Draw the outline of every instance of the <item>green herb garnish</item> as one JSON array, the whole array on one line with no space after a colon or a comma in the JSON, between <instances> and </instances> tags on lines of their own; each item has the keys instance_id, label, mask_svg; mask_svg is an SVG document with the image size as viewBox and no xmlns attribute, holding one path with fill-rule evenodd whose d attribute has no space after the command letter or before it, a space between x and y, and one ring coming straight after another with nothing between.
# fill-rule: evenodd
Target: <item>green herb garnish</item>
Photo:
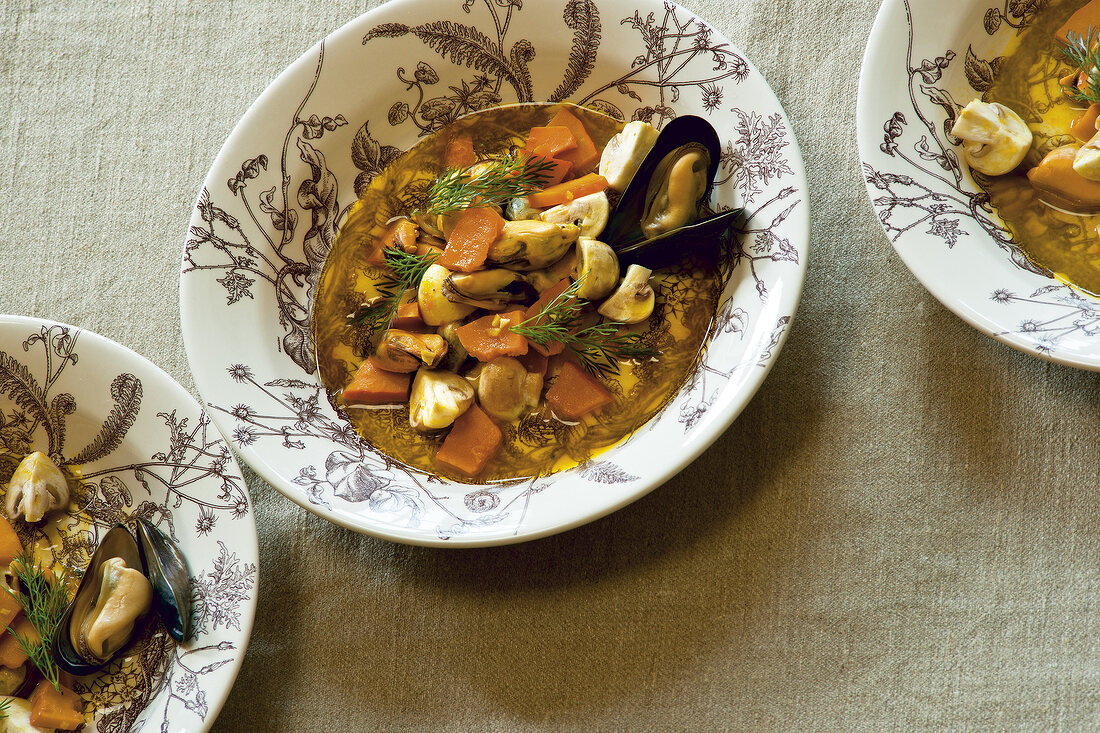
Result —
<instances>
[{"instance_id":1,"label":"green herb garnish","mask_svg":"<svg viewBox=\"0 0 1100 733\"><path fill-rule=\"evenodd\" d=\"M550 159L518 153L512 153L486 166L479 164L479 172L471 173L471 168L450 170L435 181L429 191L427 211L431 214L443 214L467 209L474 205L498 206L515 197L522 196L542 189L557 164Z\"/></svg>"},{"instance_id":2,"label":"green herb garnish","mask_svg":"<svg viewBox=\"0 0 1100 733\"><path fill-rule=\"evenodd\" d=\"M21 593L5 589L20 602L26 616L40 639L36 641L8 626L8 628L30 660L56 690L60 690L59 669L54 659L52 650L58 627L68 605L68 599L64 578L56 572L48 572L25 552L11 566L20 585Z\"/></svg>"},{"instance_id":3,"label":"green herb garnish","mask_svg":"<svg viewBox=\"0 0 1100 733\"><path fill-rule=\"evenodd\" d=\"M543 308L538 314L514 326L509 326L509 330L523 336L532 342L544 347L555 341L562 343L575 354L584 368L592 374L607 377L618 372L618 361L630 359L646 359L656 356L656 351L641 344L639 333L619 333L622 324L605 322L579 329L578 322L588 301L578 298L576 294L584 279L583 275Z\"/></svg>"},{"instance_id":4,"label":"green herb garnish","mask_svg":"<svg viewBox=\"0 0 1100 733\"><path fill-rule=\"evenodd\" d=\"M347 316L349 325L366 326L371 334L388 327L396 315L402 296L408 289L418 287L426 271L439 256L436 252L428 252L422 255L408 253L396 246L391 246L384 249L383 258L390 269L385 281L378 286L379 296Z\"/></svg>"},{"instance_id":5,"label":"green herb garnish","mask_svg":"<svg viewBox=\"0 0 1100 733\"><path fill-rule=\"evenodd\" d=\"M1095 35L1090 25L1084 37L1072 31L1067 31L1067 41L1063 46L1063 52L1072 64L1086 74L1085 89L1079 89L1076 84L1063 85L1063 89L1073 100L1085 104L1100 103L1100 36Z\"/></svg>"}]
</instances>

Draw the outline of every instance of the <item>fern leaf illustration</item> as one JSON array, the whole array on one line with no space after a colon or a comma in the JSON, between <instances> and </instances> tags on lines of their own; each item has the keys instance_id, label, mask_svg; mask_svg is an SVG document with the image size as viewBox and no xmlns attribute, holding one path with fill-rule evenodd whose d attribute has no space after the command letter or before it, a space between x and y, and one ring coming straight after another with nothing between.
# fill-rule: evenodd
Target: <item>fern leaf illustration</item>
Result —
<instances>
[{"instance_id":1,"label":"fern leaf illustration","mask_svg":"<svg viewBox=\"0 0 1100 733\"><path fill-rule=\"evenodd\" d=\"M571 52L562 82L549 97L549 101L554 102L562 101L570 97L588 77L593 70L601 37L601 27L597 5L591 0L569 0L563 14L566 25L575 32Z\"/></svg>"},{"instance_id":2,"label":"fern leaf illustration","mask_svg":"<svg viewBox=\"0 0 1100 733\"><path fill-rule=\"evenodd\" d=\"M24 364L5 352L0 352L0 393L8 395L14 402L44 425L48 433L52 434L49 410L44 392L29 369ZM53 448L51 436L51 453Z\"/></svg>"},{"instance_id":3,"label":"fern leaf illustration","mask_svg":"<svg viewBox=\"0 0 1100 733\"><path fill-rule=\"evenodd\" d=\"M450 21L434 21L416 26L391 23L375 27L364 36L364 43L376 37L396 37L411 33L443 57L458 65L463 65L505 79L515 90L519 102L531 101L532 95L530 76L526 65L535 53L529 42L522 40L515 44L508 59L504 57L502 49L491 39L475 28Z\"/></svg>"},{"instance_id":4,"label":"fern leaf illustration","mask_svg":"<svg viewBox=\"0 0 1100 733\"><path fill-rule=\"evenodd\" d=\"M56 461L62 458L65 435L65 418L76 411L76 400L70 393L63 393L55 396L50 404L51 424L54 428L50 432L50 457Z\"/></svg>"},{"instance_id":5,"label":"fern leaf illustration","mask_svg":"<svg viewBox=\"0 0 1100 733\"><path fill-rule=\"evenodd\" d=\"M115 404L96 437L89 445L69 462L77 464L89 463L109 454L117 448L136 419L142 401L142 383L135 375L125 373L117 376L111 384L110 393Z\"/></svg>"}]
</instances>

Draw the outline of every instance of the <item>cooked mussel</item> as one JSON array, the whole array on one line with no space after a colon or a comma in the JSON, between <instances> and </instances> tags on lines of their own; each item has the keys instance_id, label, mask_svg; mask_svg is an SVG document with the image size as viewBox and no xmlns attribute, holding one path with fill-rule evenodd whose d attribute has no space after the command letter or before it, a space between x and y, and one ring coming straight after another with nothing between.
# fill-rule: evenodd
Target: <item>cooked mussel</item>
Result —
<instances>
[{"instance_id":1,"label":"cooked mussel","mask_svg":"<svg viewBox=\"0 0 1100 733\"><path fill-rule=\"evenodd\" d=\"M75 675L90 674L105 665L131 641L135 626L151 606L155 606L171 636L181 641L189 636L191 614L189 581L186 563L178 548L151 523L137 519L140 543L123 524L117 525L107 532L91 559L72 602L61 619L53 642L55 657L61 668Z\"/></svg>"}]
</instances>

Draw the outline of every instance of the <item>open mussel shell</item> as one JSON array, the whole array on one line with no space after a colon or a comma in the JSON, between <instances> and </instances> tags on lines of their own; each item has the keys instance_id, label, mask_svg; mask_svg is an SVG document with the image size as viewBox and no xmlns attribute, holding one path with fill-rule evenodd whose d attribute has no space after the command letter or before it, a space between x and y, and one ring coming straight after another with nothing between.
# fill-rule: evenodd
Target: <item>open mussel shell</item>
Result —
<instances>
[{"instance_id":1,"label":"open mussel shell","mask_svg":"<svg viewBox=\"0 0 1100 733\"><path fill-rule=\"evenodd\" d=\"M59 667L77 676L91 674L102 668L106 663L85 659L78 651L79 624L74 625L73 619L82 617L87 614L96 600L98 579L97 569L113 557L122 558L128 567L138 569L143 567L140 550L134 537L124 525L118 524L108 531L93 555L76 593L60 622L53 641L54 655Z\"/></svg>"},{"instance_id":2,"label":"open mussel shell","mask_svg":"<svg viewBox=\"0 0 1100 733\"><path fill-rule=\"evenodd\" d=\"M185 641L191 634L192 611L189 573L185 558L177 545L163 532L150 522L142 518L137 518L137 529L139 544L146 574L152 584L154 592L154 605L161 617L170 636L179 642Z\"/></svg>"},{"instance_id":3,"label":"open mussel shell","mask_svg":"<svg viewBox=\"0 0 1100 733\"><path fill-rule=\"evenodd\" d=\"M720 140L713 126L703 118L691 115L683 115L673 119L661 130L653 147L647 154L628 186L622 194L608 223L599 239L618 251L621 246L644 239L641 224L650 196L655 176L670 153L686 147L702 147L708 153L707 186L700 199L706 200L717 172L721 153Z\"/></svg>"},{"instance_id":4,"label":"open mussel shell","mask_svg":"<svg viewBox=\"0 0 1100 733\"><path fill-rule=\"evenodd\" d=\"M651 238L622 245L615 251L621 266L637 264L653 270L673 265L689 253L710 260L717 260L732 228L744 214L740 208L705 217L694 223Z\"/></svg>"}]
</instances>

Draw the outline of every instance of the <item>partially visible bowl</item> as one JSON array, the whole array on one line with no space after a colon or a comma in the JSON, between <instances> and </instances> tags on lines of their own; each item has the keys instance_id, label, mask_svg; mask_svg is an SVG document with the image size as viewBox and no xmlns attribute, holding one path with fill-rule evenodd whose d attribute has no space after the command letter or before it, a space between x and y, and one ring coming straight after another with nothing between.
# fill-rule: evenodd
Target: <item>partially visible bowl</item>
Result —
<instances>
[{"instance_id":1,"label":"partially visible bowl","mask_svg":"<svg viewBox=\"0 0 1100 733\"><path fill-rule=\"evenodd\" d=\"M143 516L177 541L188 562L194 610L192 638L178 645L160 628L129 651L121 670L109 675L79 680L77 689L97 710L95 722L82 730L121 730L149 733L171 730L208 731L232 687L244 656L255 613L258 554L255 525L246 486L230 450L195 400L164 372L136 353L96 334L66 324L0 314L0 452L16 458L37 449L81 472L88 495L73 499L94 522L89 528L81 521L71 533L56 530L50 518L36 526L15 523L25 547L31 541L51 541L59 560L72 567L87 564L89 552L112 525Z\"/></svg>"},{"instance_id":2,"label":"partially visible bowl","mask_svg":"<svg viewBox=\"0 0 1100 733\"><path fill-rule=\"evenodd\" d=\"M999 58L1042 9L1042 3L992 3L987 0L884 0L873 27L861 70L858 106L858 139L865 183L884 231L907 267L939 301L975 328L1025 353L1075 367L1100 371L1100 300L1057 280L1027 259L981 190L947 134L956 109L988 90Z\"/></svg>"},{"instance_id":3,"label":"partially visible bowl","mask_svg":"<svg viewBox=\"0 0 1100 733\"><path fill-rule=\"evenodd\" d=\"M288 68L250 108L220 152L198 198L185 246L180 288L183 334L195 380L218 425L255 469L287 497L330 521L377 537L423 545L495 545L545 536L600 517L638 498L682 469L724 431L762 383L786 336L801 293L808 250L808 201L802 163L789 124L769 86L738 50L700 19L672 3L653 0L560 0L542 3L404 0L385 4L336 31ZM716 329L702 363L670 405L625 442L575 469L528 480L481 485L445 481L397 463L366 445L326 401L310 349L308 316L313 287L342 217L366 182L418 138L466 112L509 102L567 100L623 118L647 119L659 126L678 114L704 115L719 131L724 150L715 203L725 207L745 206L753 215L741 232L739 263L726 287Z\"/></svg>"}]
</instances>

